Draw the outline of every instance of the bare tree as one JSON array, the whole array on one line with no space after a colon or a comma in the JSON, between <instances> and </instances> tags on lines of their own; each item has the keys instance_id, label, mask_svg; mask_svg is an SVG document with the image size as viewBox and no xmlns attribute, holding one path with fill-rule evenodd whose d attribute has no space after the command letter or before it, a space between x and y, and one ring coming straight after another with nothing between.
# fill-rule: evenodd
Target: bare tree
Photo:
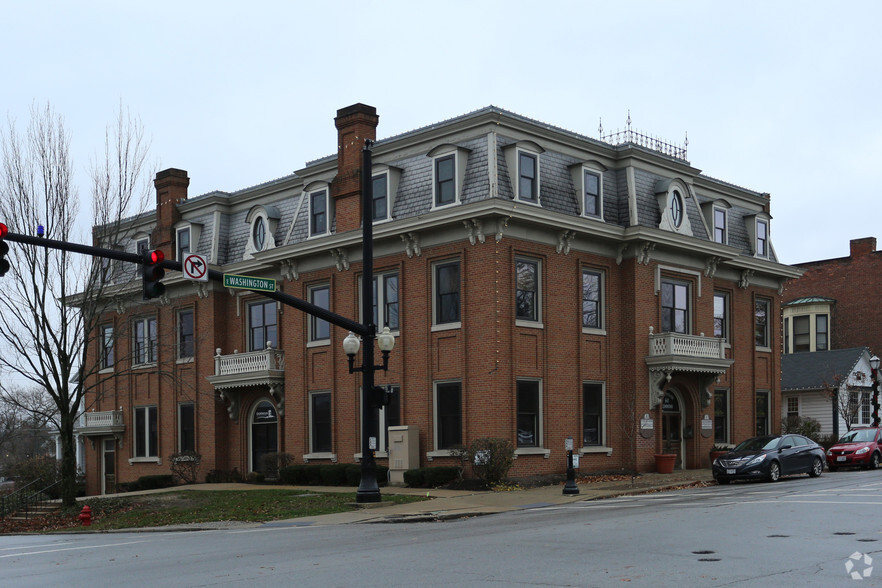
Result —
<instances>
[{"instance_id":1,"label":"bare tree","mask_svg":"<svg viewBox=\"0 0 882 588\"><path fill-rule=\"evenodd\" d=\"M50 436L52 432L48 427L56 410L52 401L40 388L16 388L15 393L16 400L14 404L6 401L0 396L0 471L31 456L44 453L52 449Z\"/></svg>"},{"instance_id":2,"label":"bare tree","mask_svg":"<svg viewBox=\"0 0 882 588\"><path fill-rule=\"evenodd\" d=\"M832 402L836 412L845 424L849 432L855 424L860 421L862 407L867 400L867 388L855 386L848 383L846 378L840 375L832 377L832 383L825 382L825 393Z\"/></svg>"},{"instance_id":3,"label":"bare tree","mask_svg":"<svg viewBox=\"0 0 882 588\"><path fill-rule=\"evenodd\" d=\"M10 249L11 266L0 302L0 340L7 348L0 356L0 368L46 391L57 410L52 420L60 435L62 454L62 502L74 505L76 489L75 419L82 410L87 381L100 382L100 378L87 379L99 371L93 338L98 334L97 323L113 301L107 289L122 287L108 282L103 260L43 247L15 243ZM44 237L62 241L75 241L79 198L73 179L69 137L62 119L48 104L45 108L33 108L26 132L20 135L12 120L0 139L0 216L13 232L32 234L38 223L44 227ZM100 244L112 246L125 240L123 219L145 208L152 174L145 174L148 146L139 121L121 108L115 124L107 130L104 157L93 163L91 177L92 212L95 223L101 226ZM0 395L9 402L17 403L16 392L0 382Z\"/></svg>"}]
</instances>

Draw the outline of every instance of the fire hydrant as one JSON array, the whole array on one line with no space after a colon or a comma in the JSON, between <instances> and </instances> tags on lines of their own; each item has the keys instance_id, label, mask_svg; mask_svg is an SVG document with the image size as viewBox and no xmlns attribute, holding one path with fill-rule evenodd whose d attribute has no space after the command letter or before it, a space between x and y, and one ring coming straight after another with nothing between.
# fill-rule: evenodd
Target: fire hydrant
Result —
<instances>
[{"instance_id":1,"label":"fire hydrant","mask_svg":"<svg viewBox=\"0 0 882 588\"><path fill-rule=\"evenodd\" d=\"M91 509L87 504L82 510L78 517L81 522L82 526L91 526Z\"/></svg>"}]
</instances>

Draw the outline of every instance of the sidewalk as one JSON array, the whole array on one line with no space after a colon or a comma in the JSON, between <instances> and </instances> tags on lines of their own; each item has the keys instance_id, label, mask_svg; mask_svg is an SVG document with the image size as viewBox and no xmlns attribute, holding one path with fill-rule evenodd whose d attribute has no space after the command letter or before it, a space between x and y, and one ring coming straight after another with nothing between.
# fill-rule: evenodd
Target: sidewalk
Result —
<instances>
[{"instance_id":1,"label":"sidewalk","mask_svg":"<svg viewBox=\"0 0 882 588\"><path fill-rule=\"evenodd\" d=\"M563 484L510 491L468 491L391 487L381 487L381 494L428 495L430 500L405 504L389 505L381 503L363 505L354 511L264 523L247 523L227 521L149 528L141 531L208 530L293 526L308 526L365 523L383 523L437 521L543 507L627 495L640 494L702 483L714 483L710 469L676 471L670 474L645 473L634 479L595 482L579 484L579 495L563 495ZM268 487L245 484L201 484L177 489L182 490L226 490L264 489ZM287 489L301 489L316 492L352 492L352 488L282 486Z\"/></svg>"}]
</instances>

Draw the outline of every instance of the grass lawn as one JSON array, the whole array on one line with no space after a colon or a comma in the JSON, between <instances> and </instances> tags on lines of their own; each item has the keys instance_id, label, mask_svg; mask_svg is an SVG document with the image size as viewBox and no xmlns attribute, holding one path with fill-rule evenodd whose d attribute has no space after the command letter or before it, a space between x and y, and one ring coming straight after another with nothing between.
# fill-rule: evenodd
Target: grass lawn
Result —
<instances>
[{"instance_id":1,"label":"grass lawn","mask_svg":"<svg viewBox=\"0 0 882 588\"><path fill-rule=\"evenodd\" d=\"M96 531L216 521L266 522L275 520L305 517L355 510L355 492L322 494L301 490L256 490L242 491L203 491L199 490L173 491L135 496L91 499L78 503L76 510L66 510L57 514L26 522L18 526L2 525L6 521L0 520L0 532L43 532L81 526L77 517L86 503L92 511L92 526L83 528ZM394 504L426 500L420 496L382 495L383 503Z\"/></svg>"}]
</instances>

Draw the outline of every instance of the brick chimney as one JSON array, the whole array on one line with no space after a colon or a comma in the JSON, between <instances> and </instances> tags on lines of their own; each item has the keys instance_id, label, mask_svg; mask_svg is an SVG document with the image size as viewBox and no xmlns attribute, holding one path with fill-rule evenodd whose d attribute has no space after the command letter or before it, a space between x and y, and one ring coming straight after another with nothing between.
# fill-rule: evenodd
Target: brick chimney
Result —
<instances>
[{"instance_id":1,"label":"brick chimney","mask_svg":"<svg viewBox=\"0 0 882 588\"><path fill-rule=\"evenodd\" d=\"M156 198L157 224L152 235L151 248L156 249L162 249L167 259L173 259L172 252L174 248L174 225L181 220L177 205L187 199L187 191L190 180L185 170L170 168L157 173L154 182Z\"/></svg>"},{"instance_id":2,"label":"brick chimney","mask_svg":"<svg viewBox=\"0 0 882 588\"><path fill-rule=\"evenodd\" d=\"M347 231L359 229L361 225L361 178L362 152L366 139L375 140L379 118L374 107L359 103L338 110L335 122L338 133L337 175L332 183L331 192L334 201L336 224L336 232L341 233Z\"/></svg>"},{"instance_id":3,"label":"brick chimney","mask_svg":"<svg viewBox=\"0 0 882 588\"><path fill-rule=\"evenodd\" d=\"M876 251L876 237L867 237L865 238L850 240L850 257L853 259L867 255Z\"/></svg>"}]
</instances>

